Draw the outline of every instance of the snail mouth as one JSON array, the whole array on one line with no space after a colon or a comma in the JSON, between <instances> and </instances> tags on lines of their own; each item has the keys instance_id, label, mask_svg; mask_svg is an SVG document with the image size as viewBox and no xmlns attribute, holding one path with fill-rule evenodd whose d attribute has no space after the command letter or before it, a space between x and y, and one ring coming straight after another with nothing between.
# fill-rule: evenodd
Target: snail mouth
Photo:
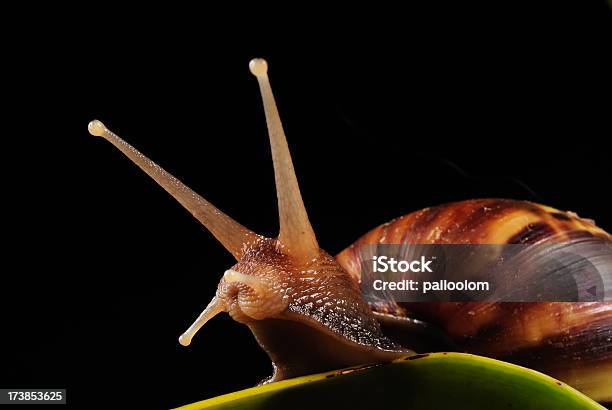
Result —
<instances>
[{"instance_id":1,"label":"snail mouth","mask_svg":"<svg viewBox=\"0 0 612 410\"><path fill-rule=\"evenodd\" d=\"M277 316L287 308L288 303L281 293L271 286L265 278L258 276L245 274L235 270L230 269L225 272L223 280L228 286L228 296L231 294L232 301L229 312L233 319L242 323L246 323L252 320L261 320Z\"/></svg>"}]
</instances>

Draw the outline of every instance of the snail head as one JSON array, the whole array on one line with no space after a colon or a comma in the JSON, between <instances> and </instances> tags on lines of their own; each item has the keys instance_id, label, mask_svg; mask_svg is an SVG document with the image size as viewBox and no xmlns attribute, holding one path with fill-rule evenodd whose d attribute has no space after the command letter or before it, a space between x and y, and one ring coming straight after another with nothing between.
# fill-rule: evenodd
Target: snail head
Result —
<instances>
[{"instance_id":1,"label":"snail head","mask_svg":"<svg viewBox=\"0 0 612 410\"><path fill-rule=\"evenodd\" d=\"M378 323L361 295L356 281L328 254L320 249L302 199L287 143L267 74L268 66L264 59L253 59L248 66L257 79L262 97L273 159L278 202L280 231L277 238L266 238L249 230L222 212L105 127L100 121L94 120L89 125L90 133L108 140L151 177L199 220L236 259L237 263L224 272L215 296L191 326L178 340L186 347L205 323L219 313L226 312L236 321L249 326L257 340L273 361L275 372L271 380L277 380L302 374L357 364L390 360L408 352L392 342L382 334Z\"/></svg>"}]
</instances>

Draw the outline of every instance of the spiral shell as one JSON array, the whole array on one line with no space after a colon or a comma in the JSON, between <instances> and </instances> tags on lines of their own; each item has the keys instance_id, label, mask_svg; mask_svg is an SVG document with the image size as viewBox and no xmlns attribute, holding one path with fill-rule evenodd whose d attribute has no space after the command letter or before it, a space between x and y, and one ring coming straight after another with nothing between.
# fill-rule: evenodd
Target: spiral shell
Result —
<instances>
[{"instance_id":1,"label":"spiral shell","mask_svg":"<svg viewBox=\"0 0 612 410\"><path fill-rule=\"evenodd\" d=\"M519 364L547 373L564 381L600 401L612 401L612 302L540 302L534 303L475 302L413 303L388 300L371 306L374 311L398 316L420 319L440 327L456 344L459 350L496 358ZM373 229L337 256L339 262L359 283L361 262L359 250L360 245L387 244L522 244L561 243L566 249L596 240L612 245L612 237L591 220L580 218L576 214L529 202L497 199L483 199L451 203L414 212ZM589 262L600 265L612 266L612 246L608 246L610 251Z\"/></svg>"}]
</instances>

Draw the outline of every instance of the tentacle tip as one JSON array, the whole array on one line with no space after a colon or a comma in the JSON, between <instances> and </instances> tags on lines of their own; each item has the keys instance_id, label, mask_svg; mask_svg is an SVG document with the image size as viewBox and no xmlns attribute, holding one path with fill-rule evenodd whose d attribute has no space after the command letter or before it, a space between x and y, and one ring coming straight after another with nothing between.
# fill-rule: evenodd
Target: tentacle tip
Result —
<instances>
[{"instance_id":1,"label":"tentacle tip","mask_svg":"<svg viewBox=\"0 0 612 410\"><path fill-rule=\"evenodd\" d=\"M183 346L189 346L191 342L191 338L184 334L179 337L179 343Z\"/></svg>"},{"instance_id":2,"label":"tentacle tip","mask_svg":"<svg viewBox=\"0 0 612 410\"><path fill-rule=\"evenodd\" d=\"M252 74L256 76L259 76L266 75L268 70L268 65L266 60L262 58L253 58L249 63L249 68Z\"/></svg>"},{"instance_id":3,"label":"tentacle tip","mask_svg":"<svg viewBox=\"0 0 612 410\"><path fill-rule=\"evenodd\" d=\"M103 136L107 129L105 126L101 121L97 120L92 120L88 125L88 130L91 135L96 136Z\"/></svg>"}]
</instances>

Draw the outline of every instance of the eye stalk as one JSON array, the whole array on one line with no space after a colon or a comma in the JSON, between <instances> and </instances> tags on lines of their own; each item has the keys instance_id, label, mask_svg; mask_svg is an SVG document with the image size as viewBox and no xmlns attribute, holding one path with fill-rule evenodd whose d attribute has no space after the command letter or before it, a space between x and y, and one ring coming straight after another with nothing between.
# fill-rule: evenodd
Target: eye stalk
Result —
<instances>
[{"instance_id":1,"label":"eye stalk","mask_svg":"<svg viewBox=\"0 0 612 410\"><path fill-rule=\"evenodd\" d=\"M268 65L264 59L256 58L249 63L250 72L256 76L260 89L267 125L274 166L280 225L277 247L299 264L306 265L312 262L319 252L319 247L302 199L287 142L267 73ZM238 261L246 248L258 241L261 237L233 220L191 189L111 131L100 120L92 120L88 126L90 134L104 138L122 152L169 193L211 232Z\"/></svg>"},{"instance_id":2,"label":"eye stalk","mask_svg":"<svg viewBox=\"0 0 612 410\"><path fill-rule=\"evenodd\" d=\"M297 263L307 264L319 255L319 246L313 229L310 223L302 198L283 127L280 118L267 73L268 69L267 62L263 59L258 58L251 60L249 67L252 74L256 76L260 89L267 125L274 166L278 205L280 230L278 238L280 244L288 255L292 257Z\"/></svg>"},{"instance_id":3,"label":"eye stalk","mask_svg":"<svg viewBox=\"0 0 612 410\"><path fill-rule=\"evenodd\" d=\"M101 137L108 141L112 144L153 179L173 197L212 233L227 250L237 259L241 257L245 246L258 240L259 236L246 228L222 212L201 196L192 190L143 154L111 131L99 120L93 120L88 125L88 129L91 135Z\"/></svg>"}]
</instances>

